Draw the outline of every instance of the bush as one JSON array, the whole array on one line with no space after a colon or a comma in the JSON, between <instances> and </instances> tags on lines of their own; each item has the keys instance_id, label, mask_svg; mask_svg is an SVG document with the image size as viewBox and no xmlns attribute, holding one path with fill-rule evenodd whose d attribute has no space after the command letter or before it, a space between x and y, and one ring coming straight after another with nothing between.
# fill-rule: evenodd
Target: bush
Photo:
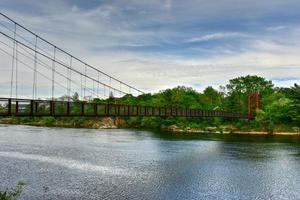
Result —
<instances>
[{"instance_id":1,"label":"bush","mask_svg":"<svg viewBox=\"0 0 300 200\"><path fill-rule=\"evenodd\" d=\"M7 190L3 192L0 191L0 200L12 200L19 196L20 196L21 192L22 193L24 185L26 185L22 182L18 182L15 188L14 188L9 191Z\"/></svg>"},{"instance_id":2,"label":"bush","mask_svg":"<svg viewBox=\"0 0 300 200\"><path fill-rule=\"evenodd\" d=\"M47 125L45 126L50 126L55 125L53 124L57 121L56 120L54 117L43 117L42 120L43 124Z\"/></svg>"},{"instance_id":3,"label":"bush","mask_svg":"<svg viewBox=\"0 0 300 200\"><path fill-rule=\"evenodd\" d=\"M129 127L138 127L141 123L141 119L138 117L130 117L127 119L127 123Z\"/></svg>"},{"instance_id":4,"label":"bush","mask_svg":"<svg viewBox=\"0 0 300 200\"><path fill-rule=\"evenodd\" d=\"M147 128L156 128L160 127L161 123L160 125L160 121L159 118L155 117L143 117L141 121L141 126Z\"/></svg>"}]
</instances>

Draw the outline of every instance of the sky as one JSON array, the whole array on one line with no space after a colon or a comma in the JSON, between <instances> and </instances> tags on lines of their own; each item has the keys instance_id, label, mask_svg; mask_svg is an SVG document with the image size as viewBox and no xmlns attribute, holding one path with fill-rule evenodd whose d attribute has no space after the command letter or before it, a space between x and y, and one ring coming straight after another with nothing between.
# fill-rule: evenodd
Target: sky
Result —
<instances>
[{"instance_id":1,"label":"sky","mask_svg":"<svg viewBox=\"0 0 300 200\"><path fill-rule=\"evenodd\" d=\"M0 0L0 11L66 50L104 71L146 92L154 92L179 85L191 86L200 91L209 85L218 88L218 86L227 84L229 79L250 74L263 76L271 80L278 86L290 86L300 81L300 0L200 0L109 0L11 0Z\"/></svg>"}]
</instances>

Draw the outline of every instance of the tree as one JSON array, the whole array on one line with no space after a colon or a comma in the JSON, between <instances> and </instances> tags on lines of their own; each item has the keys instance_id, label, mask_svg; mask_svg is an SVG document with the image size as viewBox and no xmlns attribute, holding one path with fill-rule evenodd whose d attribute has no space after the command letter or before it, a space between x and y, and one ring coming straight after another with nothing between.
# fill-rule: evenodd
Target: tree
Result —
<instances>
[{"instance_id":1,"label":"tree","mask_svg":"<svg viewBox=\"0 0 300 200\"><path fill-rule=\"evenodd\" d=\"M79 94L76 92L75 92L72 97L72 100L75 101L79 101Z\"/></svg>"},{"instance_id":2,"label":"tree","mask_svg":"<svg viewBox=\"0 0 300 200\"><path fill-rule=\"evenodd\" d=\"M300 86L297 84L293 84L295 85L289 88L278 88L275 90L279 93L280 93L290 100L290 102L287 106L288 109L287 110L284 114L287 116L290 123L295 123L293 124L298 125L300 122ZM287 117L286 118L287 120Z\"/></svg>"},{"instance_id":3,"label":"tree","mask_svg":"<svg viewBox=\"0 0 300 200\"><path fill-rule=\"evenodd\" d=\"M247 75L248 76L240 77L236 78L229 81L229 84L226 85L227 93L226 105L228 110L236 111L247 112L247 108L248 100L247 98L249 93L254 92L259 92L261 98L263 98L274 93L274 86L272 82L262 77L257 76L253 76Z\"/></svg>"},{"instance_id":4,"label":"tree","mask_svg":"<svg viewBox=\"0 0 300 200\"><path fill-rule=\"evenodd\" d=\"M235 78L230 80L226 87L229 94L229 95L236 94L248 94L252 92L258 92L263 95L266 94L272 94L274 91L274 86L272 82L262 77L256 76L257 75L253 76L247 75L247 76Z\"/></svg>"},{"instance_id":5,"label":"tree","mask_svg":"<svg viewBox=\"0 0 300 200\"><path fill-rule=\"evenodd\" d=\"M201 94L200 99L201 103L202 103L204 108L209 109L213 109L221 107L222 103L223 95L221 92L219 92L212 87L210 86L203 91L203 94Z\"/></svg>"},{"instance_id":6,"label":"tree","mask_svg":"<svg viewBox=\"0 0 300 200\"><path fill-rule=\"evenodd\" d=\"M200 106L199 97L199 93L198 93L193 89L189 87L181 86L179 86L172 89L168 89L160 92L160 93L154 95L155 101L159 103L162 106L181 107L186 108L199 108Z\"/></svg>"},{"instance_id":7,"label":"tree","mask_svg":"<svg viewBox=\"0 0 300 200\"><path fill-rule=\"evenodd\" d=\"M109 96L110 99L113 99L114 97L114 95L112 91L110 91Z\"/></svg>"}]
</instances>

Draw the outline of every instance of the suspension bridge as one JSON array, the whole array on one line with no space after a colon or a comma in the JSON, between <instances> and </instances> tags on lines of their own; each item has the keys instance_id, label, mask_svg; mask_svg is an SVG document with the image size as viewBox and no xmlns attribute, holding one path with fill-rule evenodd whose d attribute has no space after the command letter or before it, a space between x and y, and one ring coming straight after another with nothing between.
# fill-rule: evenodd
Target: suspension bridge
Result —
<instances>
[{"instance_id":1,"label":"suspension bridge","mask_svg":"<svg viewBox=\"0 0 300 200\"><path fill-rule=\"evenodd\" d=\"M0 67L2 77L7 77L7 81L1 81L1 95L5 95L0 100L0 116L91 116L95 117L100 116L114 116L118 117L127 116L163 116L168 117L172 116L183 117L218 117L229 118L252 119L254 110L258 107L258 93L249 94L248 105L248 113L241 113L217 110L205 110L185 108L159 107L135 105L124 105L113 103L100 103L92 102L93 98L105 99L112 97L116 98L128 95L138 96L145 93L144 92L129 84L117 78L106 73L99 68L91 65L79 58L66 51L20 24L3 13L0 13L0 52L1 56ZM77 100L73 101L71 95L78 94Z\"/></svg>"}]
</instances>

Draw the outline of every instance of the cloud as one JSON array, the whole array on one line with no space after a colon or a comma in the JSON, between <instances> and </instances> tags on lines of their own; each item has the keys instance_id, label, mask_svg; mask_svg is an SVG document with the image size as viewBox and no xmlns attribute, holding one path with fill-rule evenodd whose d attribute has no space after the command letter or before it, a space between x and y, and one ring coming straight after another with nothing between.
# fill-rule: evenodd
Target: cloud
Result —
<instances>
[{"instance_id":1,"label":"cloud","mask_svg":"<svg viewBox=\"0 0 300 200\"><path fill-rule=\"evenodd\" d=\"M169 10L172 8L172 0L166 0L165 3L165 7L168 11Z\"/></svg>"},{"instance_id":2,"label":"cloud","mask_svg":"<svg viewBox=\"0 0 300 200\"><path fill-rule=\"evenodd\" d=\"M275 26L267 27L267 30L272 31L277 31L282 30L288 28L285 26L279 25L281 26Z\"/></svg>"},{"instance_id":3,"label":"cloud","mask_svg":"<svg viewBox=\"0 0 300 200\"><path fill-rule=\"evenodd\" d=\"M94 2L78 1L74 2L57 0L42 2L31 0L21 2L16 0L2 0L0 6L4 12L22 24L43 36L59 46L104 71L147 92L152 92L178 85L196 86L200 90L209 85L225 84L228 79L247 74L257 74L271 79L275 77L300 77L300 61L299 57L300 45L299 41L300 29L300 3L295 0L264 1L240 2L233 0L227 0L215 2L206 0L167 1L152 0L154 1L139 0ZM5 66L12 66L1 57L0 62L5 70L0 73L0 79L9 85L9 69ZM22 80L29 92L32 84L30 70ZM45 96L49 89L43 89ZM0 95L6 93L3 88ZM286 9L290 12L282 12ZM49 83L45 80L45 86ZM285 82L288 86L291 82ZM68 57L65 62L69 62Z\"/></svg>"},{"instance_id":4,"label":"cloud","mask_svg":"<svg viewBox=\"0 0 300 200\"><path fill-rule=\"evenodd\" d=\"M191 42L204 42L212 40L217 40L229 38L246 37L246 35L241 33L235 32L220 32L216 33L213 33L197 37L194 37L186 41Z\"/></svg>"}]
</instances>

